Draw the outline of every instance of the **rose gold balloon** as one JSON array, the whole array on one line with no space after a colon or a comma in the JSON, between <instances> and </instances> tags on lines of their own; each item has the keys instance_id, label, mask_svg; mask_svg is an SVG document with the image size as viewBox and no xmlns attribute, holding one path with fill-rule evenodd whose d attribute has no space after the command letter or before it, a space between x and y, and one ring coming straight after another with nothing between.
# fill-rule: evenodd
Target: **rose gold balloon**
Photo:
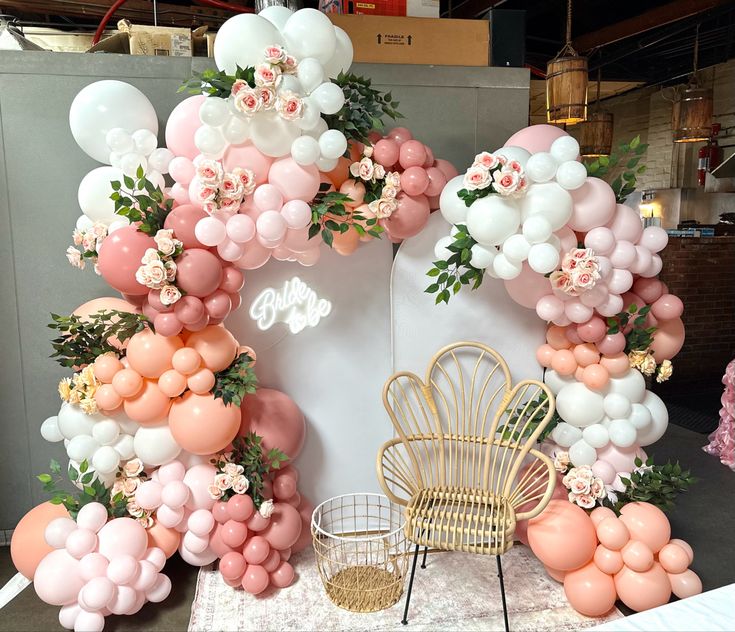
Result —
<instances>
[{"instance_id":1,"label":"rose gold balloon","mask_svg":"<svg viewBox=\"0 0 735 632\"><path fill-rule=\"evenodd\" d=\"M570 604L577 611L586 616L595 617L604 615L613 608L617 595L613 578L599 569L592 561L583 567L567 573L564 579L564 591Z\"/></svg>"},{"instance_id":2,"label":"rose gold balloon","mask_svg":"<svg viewBox=\"0 0 735 632\"><path fill-rule=\"evenodd\" d=\"M639 612L663 605L669 601L671 594L671 587L669 578L659 563L655 562L647 572L636 572L624 566L622 570L615 575L614 581L618 596L623 603L633 610Z\"/></svg>"}]
</instances>

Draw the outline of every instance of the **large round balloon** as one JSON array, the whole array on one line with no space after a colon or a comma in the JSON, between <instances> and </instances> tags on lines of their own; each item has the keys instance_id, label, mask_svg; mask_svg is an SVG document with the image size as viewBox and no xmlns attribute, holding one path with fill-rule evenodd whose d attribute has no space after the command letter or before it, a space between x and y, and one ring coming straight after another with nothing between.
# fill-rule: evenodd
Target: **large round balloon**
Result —
<instances>
[{"instance_id":1,"label":"large round balloon","mask_svg":"<svg viewBox=\"0 0 735 632\"><path fill-rule=\"evenodd\" d=\"M207 97L203 95L194 95L184 100L175 107L167 120L165 132L166 145L175 155L185 157L191 160L200 153L194 142L195 132L202 124L198 114L202 104Z\"/></svg>"},{"instance_id":2,"label":"large round balloon","mask_svg":"<svg viewBox=\"0 0 735 632\"><path fill-rule=\"evenodd\" d=\"M507 147L513 146L522 148L533 154L539 152L549 152L552 144L556 139L569 135L562 129L553 125L541 124L539 125L533 125L520 130L511 136L506 142L504 146Z\"/></svg>"},{"instance_id":3,"label":"large round balloon","mask_svg":"<svg viewBox=\"0 0 735 632\"><path fill-rule=\"evenodd\" d=\"M264 60L265 47L282 44L282 38L278 29L268 20L258 15L252 14L239 14L228 19L219 29L214 47L214 56L217 67L230 75L234 75L238 66L244 68L251 66L256 66Z\"/></svg>"},{"instance_id":4,"label":"large round balloon","mask_svg":"<svg viewBox=\"0 0 735 632\"><path fill-rule=\"evenodd\" d=\"M243 435L251 431L263 437L263 446L266 450L277 448L283 452L292 460L296 458L302 449L305 438L305 421L303 413L289 396L275 389L259 388L256 393L245 398L241 407L242 421L239 434Z\"/></svg>"},{"instance_id":5,"label":"large round balloon","mask_svg":"<svg viewBox=\"0 0 735 632\"><path fill-rule=\"evenodd\" d=\"M105 164L110 164L109 158L111 153L106 140L107 133L113 128L122 128L131 134L139 129L145 129L158 134L158 122L156 112L149 100L140 90L125 82L114 80L103 80L92 83L81 90L73 100L69 113L69 123L73 137L82 150L95 160Z\"/></svg>"},{"instance_id":6,"label":"large round balloon","mask_svg":"<svg viewBox=\"0 0 735 632\"><path fill-rule=\"evenodd\" d=\"M94 222L101 222L108 225L123 218L115 212L114 202L109 198L112 192L111 182L116 181L122 183L124 175L119 168L108 166L103 166L94 169L84 176L78 188L78 203L83 213Z\"/></svg>"},{"instance_id":7,"label":"large round balloon","mask_svg":"<svg viewBox=\"0 0 735 632\"><path fill-rule=\"evenodd\" d=\"M28 579L33 579L36 569L43 558L54 549L45 540L44 533L49 523L56 518L68 517L68 511L61 505L55 505L49 502L45 502L33 508L21 518L15 528L11 539L10 552L13 563L17 570Z\"/></svg>"},{"instance_id":8,"label":"large round balloon","mask_svg":"<svg viewBox=\"0 0 735 632\"><path fill-rule=\"evenodd\" d=\"M183 449L196 454L212 454L223 450L236 435L240 424L240 409L233 405L225 405L222 399L216 398L212 394L200 395L188 391L184 396L174 401L169 412L169 425L174 439Z\"/></svg>"},{"instance_id":9,"label":"large round balloon","mask_svg":"<svg viewBox=\"0 0 735 632\"><path fill-rule=\"evenodd\" d=\"M149 288L140 284L136 279L136 273L141 264L141 260L147 249L151 248L156 249L156 244L151 237L139 231L133 226L128 226L119 229L108 235L103 242L103 247L99 254L98 265L101 274L107 283L120 292L134 296L148 294Z\"/></svg>"}]
</instances>

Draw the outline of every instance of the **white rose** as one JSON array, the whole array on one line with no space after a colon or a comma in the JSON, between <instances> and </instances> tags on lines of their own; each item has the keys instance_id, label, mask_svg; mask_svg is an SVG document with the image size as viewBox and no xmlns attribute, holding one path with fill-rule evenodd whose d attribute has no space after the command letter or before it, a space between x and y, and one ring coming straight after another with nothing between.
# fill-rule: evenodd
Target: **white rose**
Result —
<instances>
[{"instance_id":1,"label":"white rose","mask_svg":"<svg viewBox=\"0 0 735 632\"><path fill-rule=\"evenodd\" d=\"M153 248L147 248L141 260L141 264L145 265L154 261L160 261L160 256L157 250Z\"/></svg>"},{"instance_id":2,"label":"white rose","mask_svg":"<svg viewBox=\"0 0 735 632\"><path fill-rule=\"evenodd\" d=\"M166 256L169 256L173 254L176 248L176 244L173 235L173 230L167 229L159 229L154 237L154 240L157 246L159 252Z\"/></svg>"},{"instance_id":3,"label":"white rose","mask_svg":"<svg viewBox=\"0 0 735 632\"><path fill-rule=\"evenodd\" d=\"M358 174L360 178L367 181L372 179L374 175L374 164L370 158L363 158L359 164Z\"/></svg>"},{"instance_id":4,"label":"white rose","mask_svg":"<svg viewBox=\"0 0 735 632\"><path fill-rule=\"evenodd\" d=\"M258 512L265 518L270 518L273 513L274 509L274 501L269 499L262 502Z\"/></svg>"},{"instance_id":5,"label":"white rose","mask_svg":"<svg viewBox=\"0 0 735 632\"><path fill-rule=\"evenodd\" d=\"M227 463L222 469L223 472L229 476L236 477L244 472L244 466L233 463Z\"/></svg>"},{"instance_id":6,"label":"white rose","mask_svg":"<svg viewBox=\"0 0 735 632\"><path fill-rule=\"evenodd\" d=\"M382 179L384 178L386 174L385 169L382 165L376 163L374 166L374 174L375 179Z\"/></svg>"},{"instance_id":7,"label":"white rose","mask_svg":"<svg viewBox=\"0 0 735 632\"><path fill-rule=\"evenodd\" d=\"M353 177L354 178L359 178L360 176L360 162L352 162L349 168L350 173Z\"/></svg>"},{"instance_id":8,"label":"white rose","mask_svg":"<svg viewBox=\"0 0 735 632\"><path fill-rule=\"evenodd\" d=\"M488 170L481 166L472 166L466 171L464 178L464 184L466 189L471 191L474 190L479 190L487 188L491 182L491 176Z\"/></svg>"},{"instance_id":9,"label":"white rose","mask_svg":"<svg viewBox=\"0 0 735 632\"><path fill-rule=\"evenodd\" d=\"M223 495L223 490L222 490L218 487L215 485L211 485L207 487L210 497L211 497L216 500L220 499Z\"/></svg>"},{"instance_id":10,"label":"white rose","mask_svg":"<svg viewBox=\"0 0 735 632\"><path fill-rule=\"evenodd\" d=\"M181 292L176 286L172 285L164 285L160 291L159 299L163 305L171 305L177 302L181 297Z\"/></svg>"},{"instance_id":11,"label":"white rose","mask_svg":"<svg viewBox=\"0 0 735 632\"><path fill-rule=\"evenodd\" d=\"M395 187L387 185L383 187L381 197L385 199L393 199L397 196L398 192Z\"/></svg>"},{"instance_id":12,"label":"white rose","mask_svg":"<svg viewBox=\"0 0 735 632\"><path fill-rule=\"evenodd\" d=\"M244 475L240 474L234 480L232 486L233 491L238 494L242 494L246 493L249 487L249 481Z\"/></svg>"},{"instance_id":13,"label":"white rose","mask_svg":"<svg viewBox=\"0 0 735 632\"><path fill-rule=\"evenodd\" d=\"M215 475L214 483L220 490L224 491L231 488L233 481L233 477L223 473Z\"/></svg>"}]
</instances>

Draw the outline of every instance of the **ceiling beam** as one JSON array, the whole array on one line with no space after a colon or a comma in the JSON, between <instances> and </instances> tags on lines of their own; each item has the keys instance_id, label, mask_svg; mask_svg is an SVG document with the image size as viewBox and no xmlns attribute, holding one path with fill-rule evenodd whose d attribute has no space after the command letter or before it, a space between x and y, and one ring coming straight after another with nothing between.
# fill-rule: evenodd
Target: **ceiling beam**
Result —
<instances>
[{"instance_id":1,"label":"ceiling beam","mask_svg":"<svg viewBox=\"0 0 735 632\"><path fill-rule=\"evenodd\" d=\"M676 0L633 17L610 25L596 31L574 38L573 43L574 48L581 52L592 50L639 34L692 16L731 2L731 0Z\"/></svg>"}]
</instances>

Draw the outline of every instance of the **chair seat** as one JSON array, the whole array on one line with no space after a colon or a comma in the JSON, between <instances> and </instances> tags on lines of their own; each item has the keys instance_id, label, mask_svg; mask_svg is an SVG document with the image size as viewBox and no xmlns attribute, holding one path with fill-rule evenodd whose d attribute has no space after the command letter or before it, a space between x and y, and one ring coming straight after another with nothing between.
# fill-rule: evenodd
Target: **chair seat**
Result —
<instances>
[{"instance_id":1,"label":"chair seat","mask_svg":"<svg viewBox=\"0 0 735 632\"><path fill-rule=\"evenodd\" d=\"M486 490L456 487L436 487L422 489L412 497L406 509L406 533L408 538L418 545L445 550L498 555L512 548L516 522L514 511L507 500Z\"/></svg>"}]
</instances>

